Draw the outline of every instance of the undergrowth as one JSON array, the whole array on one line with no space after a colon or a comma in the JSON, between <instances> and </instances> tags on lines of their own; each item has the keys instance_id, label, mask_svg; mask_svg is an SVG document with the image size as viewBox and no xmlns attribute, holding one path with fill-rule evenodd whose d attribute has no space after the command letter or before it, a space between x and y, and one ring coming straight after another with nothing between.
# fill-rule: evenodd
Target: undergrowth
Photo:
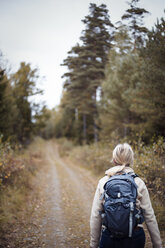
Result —
<instances>
[{"instance_id":1,"label":"undergrowth","mask_svg":"<svg viewBox=\"0 0 165 248\"><path fill-rule=\"evenodd\" d=\"M22 209L27 208L27 199L29 192L33 190L33 180L35 173L39 170L37 160L41 160L40 146L41 148L43 140L37 139L29 147L29 148L25 150L19 146L11 147L9 143L4 143L0 142L0 202L0 237L14 222L16 218L17 220Z\"/></svg>"}]
</instances>

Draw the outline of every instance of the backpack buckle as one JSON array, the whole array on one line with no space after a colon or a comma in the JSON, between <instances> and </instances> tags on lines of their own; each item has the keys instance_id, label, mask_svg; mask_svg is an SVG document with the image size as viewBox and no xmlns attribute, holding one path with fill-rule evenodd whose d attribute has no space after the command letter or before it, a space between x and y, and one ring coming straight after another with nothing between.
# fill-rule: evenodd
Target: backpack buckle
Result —
<instances>
[{"instance_id":1,"label":"backpack buckle","mask_svg":"<svg viewBox=\"0 0 165 248\"><path fill-rule=\"evenodd\" d=\"M102 225L102 231L104 232L107 228L105 225Z\"/></svg>"}]
</instances>

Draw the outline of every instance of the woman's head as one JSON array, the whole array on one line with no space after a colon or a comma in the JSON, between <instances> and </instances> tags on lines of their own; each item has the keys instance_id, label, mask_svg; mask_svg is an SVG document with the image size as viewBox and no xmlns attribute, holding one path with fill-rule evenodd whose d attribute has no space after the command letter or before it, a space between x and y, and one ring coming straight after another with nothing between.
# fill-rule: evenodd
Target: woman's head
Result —
<instances>
[{"instance_id":1,"label":"woman's head","mask_svg":"<svg viewBox=\"0 0 165 248\"><path fill-rule=\"evenodd\" d=\"M132 149L130 145L126 143L122 144L118 144L113 151L113 155L112 158L113 162L117 165L126 165L124 166L128 165L128 166L132 164L133 164L134 156L133 150Z\"/></svg>"}]
</instances>

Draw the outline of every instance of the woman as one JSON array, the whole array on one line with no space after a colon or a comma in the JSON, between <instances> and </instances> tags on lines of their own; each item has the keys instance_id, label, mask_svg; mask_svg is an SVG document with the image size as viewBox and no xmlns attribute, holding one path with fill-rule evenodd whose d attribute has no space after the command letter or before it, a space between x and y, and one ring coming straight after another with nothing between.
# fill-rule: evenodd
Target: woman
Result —
<instances>
[{"instance_id":1,"label":"woman","mask_svg":"<svg viewBox=\"0 0 165 248\"><path fill-rule=\"evenodd\" d=\"M145 242L145 236L144 231L142 225L138 225L133 232L132 238L128 238L116 239L112 237L110 231L106 228L102 228L101 217L100 213L103 209L103 202L104 200L102 196L104 192L104 186L110 177L117 174L129 173L134 172L131 166L133 163L134 158L134 154L131 147L126 143L117 145L113 151L113 155L112 159L115 165L115 166L111 168L105 172L106 176L105 176L99 181L94 198L91 213L90 224L91 234L90 247L93 248L121 248L119 247L126 248L144 248ZM142 209L146 225L150 234L151 240L152 240L153 248L162 248L162 244L159 230L153 209L151 203L148 191L145 184L142 179L136 176L135 181L137 188L137 192L136 207Z\"/></svg>"}]
</instances>

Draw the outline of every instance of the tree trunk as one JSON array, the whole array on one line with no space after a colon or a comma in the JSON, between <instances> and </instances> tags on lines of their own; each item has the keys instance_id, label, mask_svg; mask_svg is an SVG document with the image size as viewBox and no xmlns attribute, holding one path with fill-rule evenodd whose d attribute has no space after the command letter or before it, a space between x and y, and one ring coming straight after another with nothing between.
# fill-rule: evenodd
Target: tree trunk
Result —
<instances>
[{"instance_id":1,"label":"tree trunk","mask_svg":"<svg viewBox=\"0 0 165 248\"><path fill-rule=\"evenodd\" d=\"M96 97L97 87L95 90L95 93L93 97L94 102L93 107L94 107L93 120L94 134L94 142L97 143L98 141L98 131L96 123L97 113L97 104Z\"/></svg>"},{"instance_id":2,"label":"tree trunk","mask_svg":"<svg viewBox=\"0 0 165 248\"><path fill-rule=\"evenodd\" d=\"M94 124L93 122L94 126L94 140L96 144L98 141L98 132L96 124L95 115L94 116L93 120Z\"/></svg>"},{"instance_id":3,"label":"tree trunk","mask_svg":"<svg viewBox=\"0 0 165 248\"><path fill-rule=\"evenodd\" d=\"M87 115L83 114L83 143L86 144L87 143L86 136L86 116Z\"/></svg>"},{"instance_id":4,"label":"tree trunk","mask_svg":"<svg viewBox=\"0 0 165 248\"><path fill-rule=\"evenodd\" d=\"M75 108L75 120L78 121L78 117L79 113L78 112L78 108Z\"/></svg>"}]
</instances>

